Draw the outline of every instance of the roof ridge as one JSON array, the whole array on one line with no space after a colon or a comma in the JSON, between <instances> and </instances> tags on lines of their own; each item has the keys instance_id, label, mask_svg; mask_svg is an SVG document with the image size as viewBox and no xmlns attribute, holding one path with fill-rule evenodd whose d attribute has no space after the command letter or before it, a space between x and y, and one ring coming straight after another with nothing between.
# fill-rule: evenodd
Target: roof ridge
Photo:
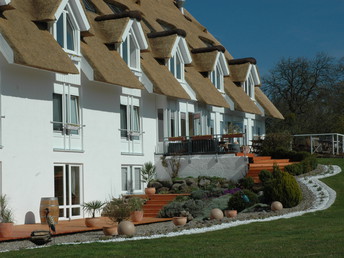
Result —
<instances>
[{"instance_id":1,"label":"roof ridge","mask_svg":"<svg viewBox=\"0 0 344 258\"><path fill-rule=\"evenodd\" d=\"M142 19L142 15L140 11L133 10L135 11L125 11L119 14L110 14L97 16L95 19L95 21L100 21L111 20L125 18L129 17L130 18L135 19L139 21L143 20Z\"/></svg>"},{"instance_id":2,"label":"roof ridge","mask_svg":"<svg viewBox=\"0 0 344 258\"><path fill-rule=\"evenodd\" d=\"M186 32L185 30L181 29L173 29L171 30L164 31L158 32L152 32L147 34L148 39L149 38L153 38L169 36L175 34L176 34L180 36L185 38L187 33Z\"/></svg>"},{"instance_id":3,"label":"roof ridge","mask_svg":"<svg viewBox=\"0 0 344 258\"><path fill-rule=\"evenodd\" d=\"M217 51L219 51L224 53L227 50L221 45L217 45L215 46L200 48L192 49L191 51L193 54L202 53Z\"/></svg>"}]
</instances>

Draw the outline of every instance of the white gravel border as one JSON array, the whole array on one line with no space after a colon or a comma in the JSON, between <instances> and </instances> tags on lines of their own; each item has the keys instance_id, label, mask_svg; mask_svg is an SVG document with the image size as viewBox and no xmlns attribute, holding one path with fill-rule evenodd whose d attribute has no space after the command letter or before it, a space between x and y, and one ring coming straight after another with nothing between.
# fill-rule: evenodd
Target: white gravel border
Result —
<instances>
[{"instance_id":1,"label":"white gravel border","mask_svg":"<svg viewBox=\"0 0 344 258\"><path fill-rule=\"evenodd\" d=\"M59 244L57 245L75 245L99 242L105 243L110 242L117 242L132 241L150 239L156 239L166 237L173 237L177 236L203 233L213 231L220 230L256 222L263 222L276 220L284 218L290 218L303 215L307 213L314 212L327 209L333 204L336 198L336 192L325 184L318 179L320 179L328 177L333 176L341 172L340 166L324 166L327 167L327 171L319 175L313 176L305 176L297 180L305 184L314 194L316 196L316 200L314 204L311 208L304 211L293 212L282 215L274 216L266 218L260 219L255 219L239 221L240 220L209 227L201 228L188 229L177 232L171 232L167 234L162 234L156 235L135 237L129 238L117 238L105 240L90 241L80 242L74 242ZM39 246L37 247L28 248L28 249L43 248L48 246ZM6 252L9 250L0 251L1 252Z\"/></svg>"}]
</instances>

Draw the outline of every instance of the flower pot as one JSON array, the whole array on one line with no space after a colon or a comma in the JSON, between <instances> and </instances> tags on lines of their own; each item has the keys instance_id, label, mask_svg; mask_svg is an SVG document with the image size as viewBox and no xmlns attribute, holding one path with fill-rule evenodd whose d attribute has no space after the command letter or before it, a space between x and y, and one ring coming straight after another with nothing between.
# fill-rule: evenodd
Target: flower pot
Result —
<instances>
[{"instance_id":1,"label":"flower pot","mask_svg":"<svg viewBox=\"0 0 344 258\"><path fill-rule=\"evenodd\" d=\"M0 237L4 238L11 237L13 232L13 223L0 223Z\"/></svg>"},{"instance_id":2,"label":"flower pot","mask_svg":"<svg viewBox=\"0 0 344 258\"><path fill-rule=\"evenodd\" d=\"M225 216L229 218L233 218L237 216L237 210L225 210Z\"/></svg>"},{"instance_id":3,"label":"flower pot","mask_svg":"<svg viewBox=\"0 0 344 258\"><path fill-rule=\"evenodd\" d=\"M152 195L156 193L156 191L155 187L147 187L149 188L145 188L145 194L148 195Z\"/></svg>"},{"instance_id":4,"label":"flower pot","mask_svg":"<svg viewBox=\"0 0 344 258\"><path fill-rule=\"evenodd\" d=\"M128 221L121 221L118 225L118 234L121 235L132 236L135 234L136 228L135 230L135 226L132 222Z\"/></svg>"},{"instance_id":5,"label":"flower pot","mask_svg":"<svg viewBox=\"0 0 344 258\"><path fill-rule=\"evenodd\" d=\"M222 210L218 209L219 208L215 208L211 210L210 217L211 219L215 219L219 220L223 219L224 216Z\"/></svg>"},{"instance_id":6,"label":"flower pot","mask_svg":"<svg viewBox=\"0 0 344 258\"><path fill-rule=\"evenodd\" d=\"M187 222L187 217L173 217L173 220L172 220L174 224L174 225L179 226L185 225Z\"/></svg>"},{"instance_id":7,"label":"flower pot","mask_svg":"<svg viewBox=\"0 0 344 258\"><path fill-rule=\"evenodd\" d=\"M93 218L85 218L85 225L88 227L94 227L92 228L100 227L101 218L97 217Z\"/></svg>"},{"instance_id":8,"label":"flower pot","mask_svg":"<svg viewBox=\"0 0 344 258\"><path fill-rule=\"evenodd\" d=\"M139 211L133 211L130 216L131 221L134 222L138 222L142 221L144 212L141 210Z\"/></svg>"},{"instance_id":9,"label":"flower pot","mask_svg":"<svg viewBox=\"0 0 344 258\"><path fill-rule=\"evenodd\" d=\"M104 235L109 236L119 235L118 234L118 224L116 223L115 225L109 226L105 226L103 227L103 231Z\"/></svg>"}]
</instances>

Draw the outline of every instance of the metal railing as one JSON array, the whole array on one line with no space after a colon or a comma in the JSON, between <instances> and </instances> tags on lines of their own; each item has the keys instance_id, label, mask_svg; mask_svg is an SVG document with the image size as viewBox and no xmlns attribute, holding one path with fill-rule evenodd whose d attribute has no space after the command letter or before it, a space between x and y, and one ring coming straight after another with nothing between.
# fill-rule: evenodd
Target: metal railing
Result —
<instances>
[{"instance_id":1,"label":"metal railing","mask_svg":"<svg viewBox=\"0 0 344 258\"><path fill-rule=\"evenodd\" d=\"M208 135L188 136L166 137L164 140L164 155L182 155L205 154L216 154L235 153L240 152L240 146L242 146L245 141L244 140L245 135L241 133L239 134L228 134Z\"/></svg>"}]
</instances>

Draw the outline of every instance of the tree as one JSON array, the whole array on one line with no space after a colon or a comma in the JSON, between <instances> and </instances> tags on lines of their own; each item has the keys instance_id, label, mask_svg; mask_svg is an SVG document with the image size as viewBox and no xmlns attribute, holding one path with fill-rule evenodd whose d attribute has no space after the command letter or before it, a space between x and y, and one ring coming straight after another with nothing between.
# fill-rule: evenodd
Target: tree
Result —
<instances>
[{"instance_id":1,"label":"tree","mask_svg":"<svg viewBox=\"0 0 344 258\"><path fill-rule=\"evenodd\" d=\"M317 55L314 59L308 59L304 57L292 58L282 58L271 71L269 75L263 78L263 89L286 118L282 121L271 120L267 121L267 127L268 131L288 131L293 134L300 133L343 132L344 110L343 98L344 94L344 58L339 60L322 53ZM341 131L336 130L338 127Z\"/></svg>"}]
</instances>

